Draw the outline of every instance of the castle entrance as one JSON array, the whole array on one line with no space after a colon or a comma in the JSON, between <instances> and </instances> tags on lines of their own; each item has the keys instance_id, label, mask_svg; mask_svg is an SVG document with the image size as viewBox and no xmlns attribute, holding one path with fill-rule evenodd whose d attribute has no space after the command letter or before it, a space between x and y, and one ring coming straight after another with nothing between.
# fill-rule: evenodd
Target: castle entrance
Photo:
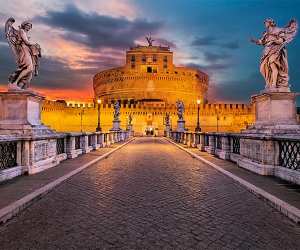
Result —
<instances>
[{"instance_id":1,"label":"castle entrance","mask_svg":"<svg viewBox=\"0 0 300 250\"><path fill-rule=\"evenodd\" d=\"M145 135L148 136L154 136L154 128L151 126L147 126L145 131Z\"/></svg>"},{"instance_id":2,"label":"castle entrance","mask_svg":"<svg viewBox=\"0 0 300 250\"><path fill-rule=\"evenodd\" d=\"M149 113L147 114L146 123L144 127L143 126L144 135L149 136L158 136L158 124L155 122L153 122L153 113Z\"/></svg>"}]
</instances>

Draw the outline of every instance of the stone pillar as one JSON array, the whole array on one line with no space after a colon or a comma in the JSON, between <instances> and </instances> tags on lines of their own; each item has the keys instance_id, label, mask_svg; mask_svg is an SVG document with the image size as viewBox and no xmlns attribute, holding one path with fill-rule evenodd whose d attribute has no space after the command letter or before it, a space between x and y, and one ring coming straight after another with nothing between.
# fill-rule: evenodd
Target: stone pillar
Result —
<instances>
[{"instance_id":1,"label":"stone pillar","mask_svg":"<svg viewBox=\"0 0 300 250\"><path fill-rule=\"evenodd\" d=\"M121 121L119 120L115 120L113 121L113 125L112 129L109 130L111 131L120 131L121 130L120 125Z\"/></svg>"},{"instance_id":2,"label":"stone pillar","mask_svg":"<svg viewBox=\"0 0 300 250\"><path fill-rule=\"evenodd\" d=\"M183 132L179 132L180 136L180 143L184 143L184 137L185 133Z\"/></svg>"},{"instance_id":3,"label":"stone pillar","mask_svg":"<svg viewBox=\"0 0 300 250\"><path fill-rule=\"evenodd\" d=\"M187 133L185 132L183 132L183 142L181 143L186 144L187 144Z\"/></svg>"},{"instance_id":4,"label":"stone pillar","mask_svg":"<svg viewBox=\"0 0 300 250\"><path fill-rule=\"evenodd\" d=\"M108 135L107 140L108 138L107 142L109 146L110 145L114 143L113 136L114 136L113 132L112 132L108 133Z\"/></svg>"},{"instance_id":5,"label":"stone pillar","mask_svg":"<svg viewBox=\"0 0 300 250\"><path fill-rule=\"evenodd\" d=\"M297 94L290 92L266 92L266 91L261 94L252 96L251 101L255 108L255 115L256 119L254 125L248 129L241 133L260 134L300 134L300 126L297 121L296 106L296 98Z\"/></svg>"},{"instance_id":6,"label":"stone pillar","mask_svg":"<svg viewBox=\"0 0 300 250\"><path fill-rule=\"evenodd\" d=\"M240 157L238 163L239 166L261 175L273 175L276 167L279 165L279 145L277 140L272 139L272 137L268 136L261 137L252 135L254 136L249 136L240 139Z\"/></svg>"},{"instance_id":7,"label":"stone pillar","mask_svg":"<svg viewBox=\"0 0 300 250\"><path fill-rule=\"evenodd\" d=\"M166 125L165 127L164 136L169 138L170 136L170 129L171 131L170 125Z\"/></svg>"},{"instance_id":8,"label":"stone pillar","mask_svg":"<svg viewBox=\"0 0 300 250\"><path fill-rule=\"evenodd\" d=\"M8 135L37 136L41 136L46 135L55 134L52 130L45 126L41 122L41 105L45 97L37 93L30 91L16 91L0 92L0 134L4 135Z\"/></svg>"},{"instance_id":9,"label":"stone pillar","mask_svg":"<svg viewBox=\"0 0 300 250\"><path fill-rule=\"evenodd\" d=\"M82 146L81 138L80 139L80 148L78 149L75 148L75 137L76 137L81 136L81 133L70 133L67 135L66 142L66 148L67 158L71 158L69 159L75 158L79 155L83 153Z\"/></svg>"},{"instance_id":10,"label":"stone pillar","mask_svg":"<svg viewBox=\"0 0 300 250\"><path fill-rule=\"evenodd\" d=\"M88 134L84 133L81 137L81 144L82 152L85 153L89 153L92 149L89 147L88 142Z\"/></svg>"},{"instance_id":11,"label":"stone pillar","mask_svg":"<svg viewBox=\"0 0 300 250\"><path fill-rule=\"evenodd\" d=\"M177 123L177 132L184 132L186 130L185 127L185 121L183 120L178 120Z\"/></svg>"},{"instance_id":12,"label":"stone pillar","mask_svg":"<svg viewBox=\"0 0 300 250\"><path fill-rule=\"evenodd\" d=\"M126 132L127 130L130 135L134 134L133 133L133 128L132 124L128 125L127 126Z\"/></svg>"},{"instance_id":13,"label":"stone pillar","mask_svg":"<svg viewBox=\"0 0 300 250\"><path fill-rule=\"evenodd\" d=\"M93 149L95 150L99 148L99 144L97 142L97 133L93 133L92 136L91 141Z\"/></svg>"},{"instance_id":14,"label":"stone pillar","mask_svg":"<svg viewBox=\"0 0 300 250\"><path fill-rule=\"evenodd\" d=\"M102 136L103 134L102 140L103 138L102 142L102 146L105 147L107 146L107 139L108 141L107 137L107 133L103 133Z\"/></svg>"},{"instance_id":15,"label":"stone pillar","mask_svg":"<svg viewBox=\"0 0 300 250\"><path fill-rule=\"evenodd\" d=\"M215 135L211 134L209 136L209 145L206 149L207 152L211 154L215 154Z\"/></svg>"},{"instance_id":16,"label":"stone pillar","mask_svg":"<svg viewBox=\"0 0 300 250\"><path fill-rule=\"evenodd\" d=\"M104 147L104 133L101 133L100 136L100 147Z\"/></svg>"},{"instance_id":17,"label":"stone pillar","mask_svg":"<svg viewBox=\"0 0 300 250\"><path fill-rule=\"evenodd\" d=\"M191 146L194 147L196 147L199 142L197 144L197 135L196 137L197 133L193 133L192 136L192 142Z\"/></svg>"},{"instance_id":18,"label":"stone pillar","mask_svg":"<svg viewBox=\"0 0 300 250\"><path fill-rule=\"evenodd\" d=\"M229 138L228 136L224 134L225 135L220 135L220 136L221 141L222 149L217 149L215 150L217 155L222 159L226 160L230 159L230 147Z\"/></svg>"},{"instance_id":19,"label":"stone pillar","mask_svg":"<svg viewBox=\"0 0 300 250\"><path fill-rule=\"evenodd\" d=\"M191 147L192 143L192 133L188 132L190 133L187 133L187 140L186 145L189 147Z\"/></svg>"},{"instance_id":20,"label":"stone pillar","mask_svg":"<svg viewBox=\"0 0 300 250\"><path fill-rule=\"evenodd\" d=\"M204 143L205 137L204 133L199 133L200 139L199 137L200 141L199 139L199 144L196 146L198 147L200 151L204 151L205 147L205 141Z\"/></svg>"}]
</instances>

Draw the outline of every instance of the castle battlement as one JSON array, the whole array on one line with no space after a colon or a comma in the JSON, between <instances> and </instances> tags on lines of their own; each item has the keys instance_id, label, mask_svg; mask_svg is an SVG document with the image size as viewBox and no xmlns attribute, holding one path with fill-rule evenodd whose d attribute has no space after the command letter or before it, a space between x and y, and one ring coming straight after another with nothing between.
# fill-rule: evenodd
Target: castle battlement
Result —
<instances>
[{"instance_id":1,"label":"castle battlement","mask_svg":"<svg viewBox=\"0 0 300 250\"><path fill-rule=\"evenodd\" d=\"M252 112L253 108L251 105L245 104L239 104L210 103L206 104L200 104L200 113L207 114L207 115L211 114L220 113L236 113L234 114L240 113L240 114ZM171 112L176 112L176 104L167 104L153 103L152 105L146 104L147 105L139 104L131 104L122 102L121 105L121 113L122 109L131 110L153 112L157 111L166 113ZM94 106L94 103L90 103L91 105L87 107L80 106L73 106L58 102L57 101L45 100L43 103L42 108L43 110L72 111L76 112L82 110L91 111L95 110L98 104ZM113 112L113 104L100 104L100 108L102 112ZM197 109L197 105L191 104L185 107L185 113L194 113Z\"/></svg>"}]
</instances>

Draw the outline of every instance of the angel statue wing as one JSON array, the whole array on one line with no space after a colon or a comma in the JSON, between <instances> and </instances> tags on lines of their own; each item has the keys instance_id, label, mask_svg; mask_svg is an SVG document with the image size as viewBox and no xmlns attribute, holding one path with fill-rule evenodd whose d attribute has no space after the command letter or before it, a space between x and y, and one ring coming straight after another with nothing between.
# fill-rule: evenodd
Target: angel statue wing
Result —
<instances>
[{"instance_id":1,"label":"angel statue wing","mask_svg":"<svg viewBox=\"0 0 300 250\"><path fill-rule=\"evenodd\" d=\"M289 43L293 40L297 33L298 28L298 24L296 20L295 19L291 19L287 26L284 28L285 38L285 45Z\"/></svg>"},{"instance_id":2,"label":"angel statue wing","mask_svg":"<svg viewBox=\"0 0 300 250\"><path fill-rule=\"evenodd\" d=\"M18 37L19 37L18 31L13 27L13 23L15 22L15 19L11 17L6 21L5 26L5 35L8 42L16 58L17 58L18 53L17 52Z\"/></svg>"}]
</instances>

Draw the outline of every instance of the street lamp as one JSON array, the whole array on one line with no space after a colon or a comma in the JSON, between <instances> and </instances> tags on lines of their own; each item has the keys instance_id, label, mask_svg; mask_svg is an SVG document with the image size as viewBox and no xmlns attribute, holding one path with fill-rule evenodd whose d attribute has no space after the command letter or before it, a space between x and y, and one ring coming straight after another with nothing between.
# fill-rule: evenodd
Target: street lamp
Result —
<instances>
[{"instance_id":1,"label":"street lamp","mask_svg":"<svg viewBox=\"0 0 300 250\"><path fill-rule=\"evenodd\" d=\"M83 123L82 125L83 122L83 118L84 110L82 107L79 114L81 119L80 122L81 133L83 131L82 129L83 127Z\"/></svg>"},{"instance_id":2,"label":"street lamp","mask_svg":"<svg viewBox=\"0 0 300 250\"><path fill-rule=\"evenodd\" d=\"M195 132L201 132L200 122L199 119L200 105L201 101L199 98L197 101L197 125L195 129Z\"/></svg>"},{"instance_id":3,"label":"street lamp","mask_svg":"<svg viewBox=\"0 0 300 250\"><path fill-rule=\"evenodd\" d=\"M217 123L217 132L219 132L219 118L220 120L219 113L219 108L217 105L216 109L216 113Z\"/></svg>"},{"instance_id":4,"label":"street lamp","mask_svg":"<svg viewBox=\"0 0 300 250\"><path fill-rule=\"evenodd\" d=\"M100 122L100 109L101 99L99 99L97 100L98 108L98 124L96 130L96 132L100 132L101 131Z\"/></svg>"}]
</instances>

